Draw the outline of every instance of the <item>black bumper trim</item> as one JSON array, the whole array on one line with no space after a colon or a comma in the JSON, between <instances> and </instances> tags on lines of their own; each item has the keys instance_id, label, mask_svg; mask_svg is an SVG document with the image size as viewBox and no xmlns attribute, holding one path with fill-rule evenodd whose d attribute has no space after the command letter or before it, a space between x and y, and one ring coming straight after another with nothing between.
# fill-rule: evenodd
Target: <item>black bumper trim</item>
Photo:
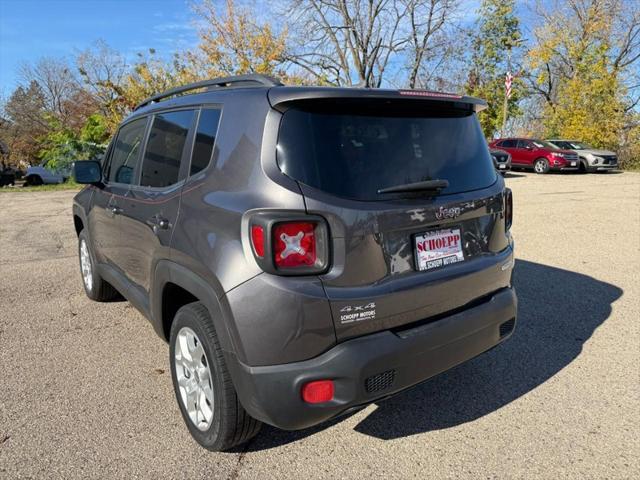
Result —
<instances>
[{"instance_id":1,"label":"black bumper trim","mask_svg":"<svg viewBox=\"0 0 640 480\"><path fill-rule=\"evenodd\" d=\"M517 299L513 288L505 288L495 293L485 302L434 322L422 325L403 338L390 331L383 331L343 342L318 357L305 361L279 365L251 367L231 358L227 358L236 390L245 409L255 418L282 429L295 430L312 426L336 416L351 408L391 395L417 384L489 350L509 336L500 337L500 325L516 317ZM335 386L334 400L323 404L308 404L302 401L300 391L304 383L320 379L333 379ZM394 382L388 390L371 393L366 392L365 379L395 369Z\"/></svg>"}]
</instances>

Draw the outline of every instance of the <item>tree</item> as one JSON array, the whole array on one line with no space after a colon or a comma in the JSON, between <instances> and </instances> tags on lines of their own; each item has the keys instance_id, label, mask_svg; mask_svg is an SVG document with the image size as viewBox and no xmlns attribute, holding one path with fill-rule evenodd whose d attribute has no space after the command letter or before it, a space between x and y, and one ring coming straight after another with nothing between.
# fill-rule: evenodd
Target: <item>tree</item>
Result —
<instances>
[{"instance_id":1,"label":"tree","mask_svg":"<svg viewBox=\"0 0 640 480\"><path fill-rule=\"evenodd\" d=\"M65 60L48 57L43 57L34 64L24 63L20 69L20 76L23 84L27 85L36 81L43 93L46 111L57 118L63 126L67 126L72 122L79 123L73 117L73 108L76 104L77 95L81 89L79 81L71 66Z\"/></svg>"},{"instance_id":2,"label":"tree","mask_svg":"<svg viewBox=\"0 0 640 480\"><path fill-rule=\"evenodd\" d=\"M87 92L92 95L98 105L98 111L104 116L110 131L114 131L123 116L126 112L126 108L121 100L124 95L124 82L129 72L129 67L121 54L113 49L105 41L97 40L92 47L80 52L76 56L75 62L83 85Z\"/></svg>"},{"instance_id":3,"label":"tree","mask_svg":"<svg viewBox=\"0 0 640 480\"><path fill-rule=\"evenodd\" d=\"M401 23L407 10L407 3L396 0L292 0L290 4L291 20L297 28L296 44L289 50L288 59L312 76L316 82L350 86L355 84L369 87L379 87L392 58L406 46L408 41L406 34L402 34Z\"/></svg>"},{"instance_id":4,"label":"tree","mask_svg":"<svg viewBox=\"0 0 640 480\"><path fill-rule=\"evenodd\" d=\"M484 133L487 138L492 138L501 128L504 122L503 107L505 92L504 82L507 71L511 71L516 63L519 55L519 47L521 40L519 21L514 11L515 0L483 0L479 10L479 19L471 39L471 67L466 88L467 93L487 100L489 107L480 115L479 119ZM513 88L507 111L509 116L517 115L519 111L517 103L522 93L517 83Z\"/></svg>"},{"instance_id":5,"label":"tree","mask_svg":"<svg viewBox=\"0 0 640 480\"><path fill-rule=\"evenodd\" d=\"M445 58L452 53L451 48L453 44L449 35L447 29L459 5L458 0L403 0L409 24L408 53L408 62L409 70L408 85L410 89L424 87L433 73L428 71L427 65L437 59L433 71L441 66ZM421 72L425 78L421 79Z\"/></svg>"},{"instance_id":6,"label":"tree","mask_svg":"<svg viewBox=\"0 0 640 480\"><path fill-rule=\"evenodd\" d=\"M200 44L198 46L199 53L190 57L192 65L199 65L202 71L201 75L212 77L223 75L234 75L252 73L280 76L287 75L284 68L287 34L286 30L276 33L268 22L257 22L258 15L247 7L237 7L233 0L226 0L224 12L210 0L205 0L200 3L194 3L192 8L204 21L199 29Z\"/></svg>"},{"instance_id":7,"label":"tree","mask_svg":"<svg viewBox=\"0 0 640 480\"><path fill-rule=\"evenodd\" d=\"M535 31L535 45L527 56L533 73L531 84L533 90L544 103L543 116L545 135L577 138L598 147L618 148L634 102L631 98L633 86L628 83L632 66L640 57L639 7L637 3L617 0L568 0L563 3L555 2L550 10L539 5L537 12L542 24ZM623 24L627 30L619 30Z\"/></svg>"},{"instance_id":8,"label":"tree","mask_svg":"<svg viewBox=\"0 0 640 480\"><path fill-rule=\"evenodd\" d=\"M47 119L46 100L44 92L37 82L33 81L26 86L18 86L3 106L3 124L0 133L2 141L8 146L10 153L10 163L15 164L22 162L32 162L36 160L39 147L39 140L46 134L48 127Z\"/></svg>"}]
</instances>

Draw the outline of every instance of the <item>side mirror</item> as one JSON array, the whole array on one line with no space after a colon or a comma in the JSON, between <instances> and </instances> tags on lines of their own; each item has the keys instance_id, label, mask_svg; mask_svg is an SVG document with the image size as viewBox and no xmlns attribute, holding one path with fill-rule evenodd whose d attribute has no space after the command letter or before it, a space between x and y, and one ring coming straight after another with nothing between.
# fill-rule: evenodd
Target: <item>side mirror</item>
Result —
<instances>
[{"instance_id":1,"label":"side mirror","mask_svg":"<svg viewBox=\"0 0 640 480\"><path fill-rule=\"evenodd\" d=\"M82 184L102 185L102 172L100 163L95 161L76 161L74 165L73 171L76 182Z\"/></svg>"}]
</instances>

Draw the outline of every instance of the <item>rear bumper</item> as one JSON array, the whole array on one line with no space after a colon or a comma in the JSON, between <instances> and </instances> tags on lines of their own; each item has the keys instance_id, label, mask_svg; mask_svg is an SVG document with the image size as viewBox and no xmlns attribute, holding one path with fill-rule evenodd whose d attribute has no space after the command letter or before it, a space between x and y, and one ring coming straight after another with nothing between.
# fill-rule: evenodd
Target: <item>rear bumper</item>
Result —
<instances>
[{"instance_id":1,"label":"rear bumper","mask_svg":"<svg viewBox=\"0 0 640 480\"><path fill-rule=\"evenodd\" d=\"M515 325L517 299L513 288L504 288L477 305L429 323L401 330L389 330L349 340L339 344L318 357L304 361L279 365L252 367L230 358L229 367L241 402L252 417L282 429L295 430L312 426L336 416L351 408L366 404L401 391L468 360L488 350L509 337ZM304 383L320 379L333 379L335 386L334 400L321 404L307 404L301 400L301 389Z\"/></svg>"}]
</instances>

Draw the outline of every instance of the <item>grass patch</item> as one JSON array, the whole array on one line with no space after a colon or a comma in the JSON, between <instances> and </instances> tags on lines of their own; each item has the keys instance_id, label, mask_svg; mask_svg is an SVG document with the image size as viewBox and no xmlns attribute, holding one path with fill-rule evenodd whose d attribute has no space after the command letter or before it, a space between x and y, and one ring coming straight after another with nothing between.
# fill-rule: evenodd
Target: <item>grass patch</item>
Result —
<instances>
[{"instance_id":1,"label":"grass patch","mask_svg":"<svg viewBox=\"0 0 640 480\"><path fill-rule=\"evenodd\" d=\"M67 180L69 181L59 184L51 184L36 186L25 186L19 183L12 187L10 186L0 187L0 193L11 192L28 192L51 191L64 191L68 190L73 191L79 191L84 185L79 184L72 180Z\"/></svg>"}]
</instances>

